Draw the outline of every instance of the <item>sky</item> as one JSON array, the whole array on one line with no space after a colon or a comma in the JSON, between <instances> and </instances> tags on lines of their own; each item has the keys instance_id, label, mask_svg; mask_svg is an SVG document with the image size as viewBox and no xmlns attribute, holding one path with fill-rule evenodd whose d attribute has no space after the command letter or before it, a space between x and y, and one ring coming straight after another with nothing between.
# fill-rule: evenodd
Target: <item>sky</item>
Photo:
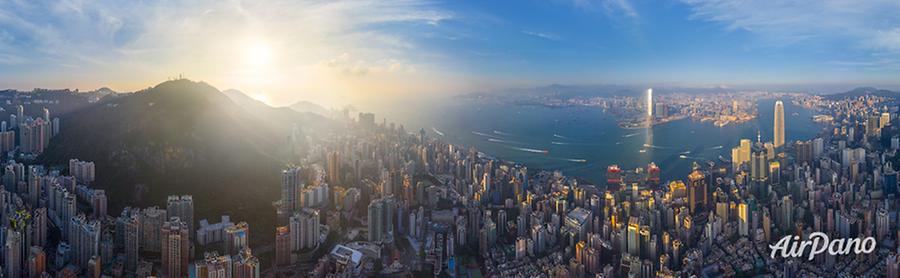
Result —
<instances>
[{"instance_id":1,"label":"sky","mask_svg":"<svg viewBox=\"0 0 900 278\"><path fill-rule=\"evenodd\" d=\"M67 0L0 0L0 88L74 88L90 90L106 86L118 91L137 91L176 76L205 81L221 89L237 89L273 105L287 105L303 99L330 106L381 99L422 97L555 84L615 84L649 86L788 88L825 88L817 85L899 87L900 79L900 1L789 0L785 1L717 0L606 0L432 1L410 0L308 1L164 0L155 1Z\"/></svg>"}]
</instances>

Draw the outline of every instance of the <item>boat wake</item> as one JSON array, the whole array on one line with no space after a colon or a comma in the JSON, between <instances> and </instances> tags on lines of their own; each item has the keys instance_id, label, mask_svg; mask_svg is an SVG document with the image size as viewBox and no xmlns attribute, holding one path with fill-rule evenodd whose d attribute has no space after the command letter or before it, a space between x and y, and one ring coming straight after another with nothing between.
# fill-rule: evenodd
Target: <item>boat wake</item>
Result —
<instances>
[{"instance_id":1,"label":"boat wake","mask_svg":"<svg viewBox=\"0 0 900 278\"><path fill-rule=\"evenodd\" d=\"M639 134L640 133L632 133L630 134L626 134L621 137L626 138L632 137Z\"/></svg>"},{"instance_id":2,"label":"boat wake","mask_svg":"<svg viewBox=\"0 0 900 278\"><path fill-rule=\"evenodd\" d=\"M496 130L493 130L493 133L500 135L509 136L513 136L513 134L508 133Z\"/></svg>"},{"instance_id":3,"label":"boat wake","mask_svg":"<svg viewBox=\"0 0 900 278\"><path fill-rule=\"evenodd\" d=\"M500 138L498 137L493 135L480 132L474 131L470 132L473 134L482 136L492 138Z\"/></svg>"},{"instance_id":4,"label":"boat wake","mask_svg":"<svg viewBox=\"0 0 900 278\"><path fill-rule=\"evenodd\" d=\"M722 147L724 146L721 145L717 146L709 148L709 150L716 150L724 148Z\"/></svg>"},{"instance_id":5,"label":"boat wake","mask_svg":"<svg viewBox=\"0 0 900 278\"><path fill-rule=\"evenodd\" d=\"M562 139L570 139L570 138L557 134L553 134L553 138L554 137Z\"/></svg>"},{"instance_id":6,"label":"boat wake","mask_svg":"<svg viewBox=\"0 0 900 278\"><path fill-rule=\"evenodd\" d=\"M445 134L434 127L432 127L432 131L440 136L445 136Z\"/></svg>"},{"instance_id":7,"label":"boat wake","mask_svg":"<svg viewBox=\"0 0 900 278\"><path fill-rule=\"evenodd\" d=\"M521 151L535 153L544 154L548 154L549 152L548 150L544 150L528 148L515 147L511 146L506 146L512 149Z\"/></svg>"},{"instance_id":8,"label":"boat wake","mask_svg":"<svg viewBox=\"0 0 900 278\"><path fill-rule=\"evenodd\" d=\"M660 149L664 149L668 147L666 147L660 146L648 144L645 143L644 145L643 143L643 147L648 148Z\"/></svg>"}]
</instances>

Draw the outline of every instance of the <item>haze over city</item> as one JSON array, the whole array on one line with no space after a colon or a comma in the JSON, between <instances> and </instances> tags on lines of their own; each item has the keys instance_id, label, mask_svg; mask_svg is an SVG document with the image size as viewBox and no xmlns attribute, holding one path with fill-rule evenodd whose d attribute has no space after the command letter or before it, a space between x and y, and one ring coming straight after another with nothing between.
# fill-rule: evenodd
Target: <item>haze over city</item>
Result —
<instances>
[{"instance_id":1,"label":"haze over city","mask_svg":"<svg viewBox=\"0 0 900 278\"><path fill-rule=\"evenodd\" d=\"M30 89L35 87L93 89L106 86L118 91L136 91L180 74L193 79L208 81L222 89L237 88L260 100L279 106L305 99L330 107L394 96L422 96L465 93L558 84L614 84L623 85L800 90L834 94L860 85L897 88L896 76L900 73L900 4L896 1L716 1L696 0L674 1L587 0L485 2L479 1L282 1L276 2L228 1L111 2L103 1L2 1L0 7L0 83L9 88Z\"/></svg>"}]
</instances>

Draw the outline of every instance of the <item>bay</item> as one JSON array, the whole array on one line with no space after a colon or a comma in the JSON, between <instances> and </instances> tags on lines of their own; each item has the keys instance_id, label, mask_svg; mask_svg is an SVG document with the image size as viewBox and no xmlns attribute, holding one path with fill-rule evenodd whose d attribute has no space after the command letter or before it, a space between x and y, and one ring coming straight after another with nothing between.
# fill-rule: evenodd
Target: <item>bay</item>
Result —
<instances>
[{"instance_id":1,"label":"bay","mask_svg":"<svg viewBox=\"0 0 900 278\"><path fill-rule=\"evenodd\" d=\"M619 127L615 117L599 108L579 106L556 108L459 99L453 99L425 104L404 105L404 109L381 110L382 115L392 121L405 124L407 130L424 129L430 135L454 144L471 147L497 158L523 164L530 167L552 170L562 170L565 174L580 177L596 183L604 180L607 166L615 164L625 169L645 167L652 161L660 167L662 180L685 179L694 162L714 161L720 164L719 155L730 160L730 149L738 144L742 138L756 140L758 130L764 142L772 140L775 98L758 100L759 116L754 120L744 123L718 127L709 121L705 123L684 119L641 129L626 129ZM813 139L824 127L811 119L814 113L785 99L785 135L787 141Z\"/></svg>"}]
</instances>

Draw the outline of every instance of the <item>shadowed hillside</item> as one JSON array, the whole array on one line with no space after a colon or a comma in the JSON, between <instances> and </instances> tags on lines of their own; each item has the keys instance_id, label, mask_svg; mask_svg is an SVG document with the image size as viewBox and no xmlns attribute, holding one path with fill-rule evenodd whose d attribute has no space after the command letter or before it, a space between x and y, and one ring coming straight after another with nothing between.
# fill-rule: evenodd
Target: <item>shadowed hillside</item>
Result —
<instances>
[{"instance_id":1,"label":"shadowed hillside","mask_svg":"<svg viewBox=\"0 0 900 278\"><path fill-rule=\"evenodd\" d=\"M305 152L305 136L297 136L298 140L290 140L295 123L301 133L314 134L310 129L328 126L326 120L317 116L268 107L241 107L210 85L186 80L176 80L162 83L152 88L119 98L107 99L91 107L66 115L60 134L52 140L50 146L38 161L51 165L62 165L72 157L96 162L97 179L95 187L105 189L109 198L110 214L117 215L124 206L165 206L165 196L173 194L190 194L194 196L197 222L205 217L216 223L220 214L230 214L234 222L249 221L254 241L270 241L275 215L271 203L280 197L280 170L293 159L291 152Z\"/></svg>"}]
</instances>

